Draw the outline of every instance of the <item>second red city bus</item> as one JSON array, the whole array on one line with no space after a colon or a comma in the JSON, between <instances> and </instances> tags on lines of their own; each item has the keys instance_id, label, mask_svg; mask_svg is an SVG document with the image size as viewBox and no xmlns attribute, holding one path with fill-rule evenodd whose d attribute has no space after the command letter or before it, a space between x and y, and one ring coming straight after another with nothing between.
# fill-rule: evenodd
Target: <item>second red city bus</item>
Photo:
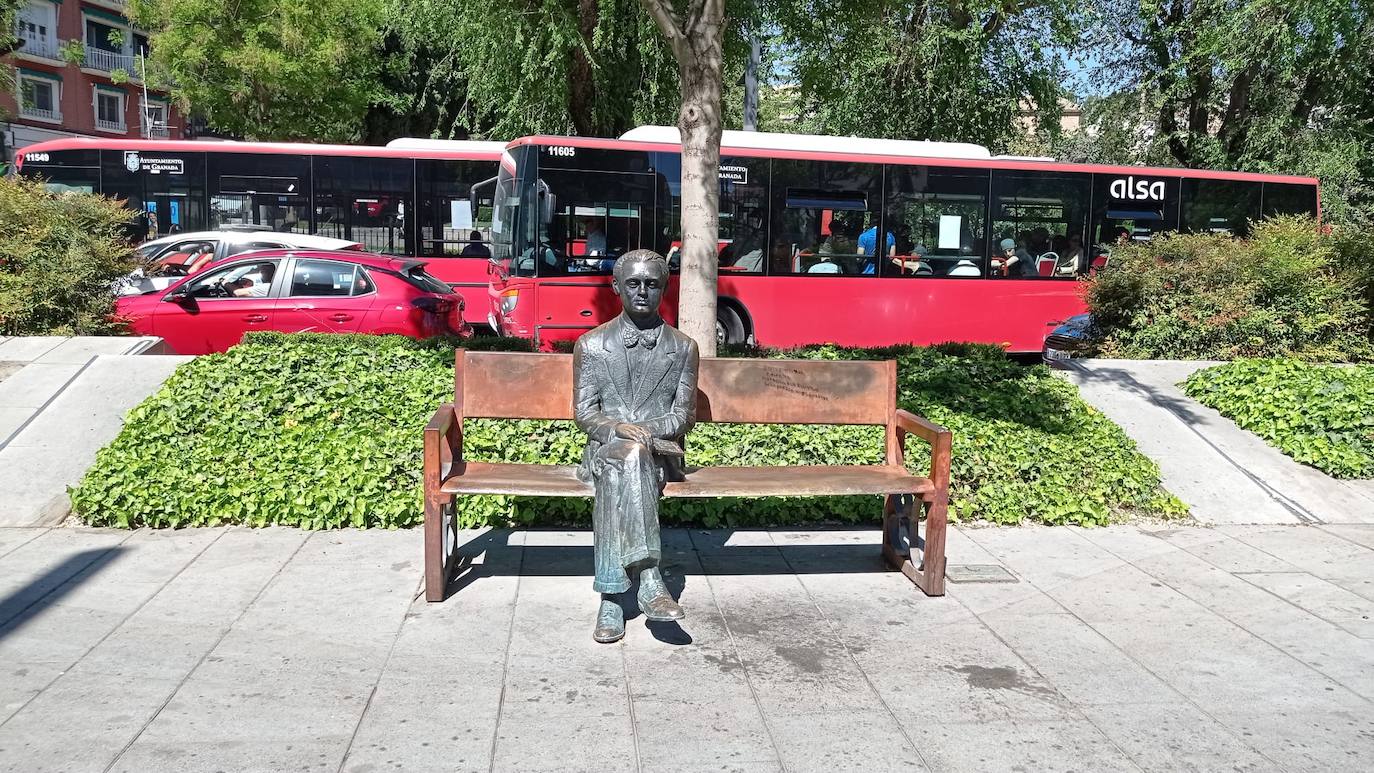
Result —
<instances>
[{"instance_id":1,"label":"second red city bus","mask_svg":"<svg viewBox=\"0 0 1374 773\"><path fill-rule=\"evenodd\" d=\"M855 346L966 341L1000 344L1012 352L1038 352L1050 328L1084 309L1077 278L1106 263L1114 243L1172 230L1246 233L1250 221L1276 214L1318 214L1317 179L1201 170L1068 164L1039 159L996 157L974 145L726 131L720 165L720 253L718 339L780 348L826 342ZM534 338L543 347L574 338L619 313L608 274L616 256L644 247L676 259L680 197L680 149L674 127L640 127L618 140L540 136L518 139L507 146L494 187L489 324L504 335ZM669 287L668 319L676 319L676 279Z\"/></svg>"}]
</instances>

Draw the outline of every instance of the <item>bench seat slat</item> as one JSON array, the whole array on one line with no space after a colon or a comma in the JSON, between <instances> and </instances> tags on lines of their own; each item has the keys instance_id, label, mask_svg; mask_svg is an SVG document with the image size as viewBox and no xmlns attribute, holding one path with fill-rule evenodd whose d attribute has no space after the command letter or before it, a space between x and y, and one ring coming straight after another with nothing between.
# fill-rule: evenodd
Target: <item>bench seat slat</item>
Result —
<instances>
[{"instance_id":1,"label":"bench seat slat","mask_svg":"<svg viewBox=\"0 0 1374 773\"><path fill-rule=\"evenodd\" d=\"M875 465L867 466L719 467L699 468L688 473L685 481L668 483L664 492L666 497L795 496L885 494L923 494L934 489L931 482L896 466ZM442 484L441 492L457 494L516 494L542 496L592 496L594 488L576 477L576 466L465 462L459 464Z\"/></svg>"}]
</instances>

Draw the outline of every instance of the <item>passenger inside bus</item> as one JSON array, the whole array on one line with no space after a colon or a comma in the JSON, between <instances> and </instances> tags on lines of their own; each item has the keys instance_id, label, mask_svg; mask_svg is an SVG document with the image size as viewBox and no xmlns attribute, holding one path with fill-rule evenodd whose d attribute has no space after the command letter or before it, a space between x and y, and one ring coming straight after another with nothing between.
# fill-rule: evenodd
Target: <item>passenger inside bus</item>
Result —
<instances>
[{"instance_id":1,"label":"passenger inside bus","mask_svg":"<svg viewBox=\"0 0 1374 773\"><path fill-rule=\"evenodd\" d=\"M480 231L472 230L469 236L469 243L464 246L459 254L460 257L489 258L491 254L490 250L486 243L484 242Z\"/></svg>"}]
</instances>

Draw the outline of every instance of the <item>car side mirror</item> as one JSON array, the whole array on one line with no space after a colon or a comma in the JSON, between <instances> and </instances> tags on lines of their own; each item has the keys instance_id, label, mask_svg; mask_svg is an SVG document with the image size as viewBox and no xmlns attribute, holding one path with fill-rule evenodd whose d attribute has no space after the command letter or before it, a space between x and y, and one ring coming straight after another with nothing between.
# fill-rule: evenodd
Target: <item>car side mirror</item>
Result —
<instances>
[{"instance_id":1,"label":"car side mirror","mask_svg":"<svg viewBox=\"0 0 1374 773\"><path fill-rule=\"evenodd\" d=\"M186 290L179 290L165 296L163 301L185 306L194 303L194 299Z\"/></svg>"}]
</instances>

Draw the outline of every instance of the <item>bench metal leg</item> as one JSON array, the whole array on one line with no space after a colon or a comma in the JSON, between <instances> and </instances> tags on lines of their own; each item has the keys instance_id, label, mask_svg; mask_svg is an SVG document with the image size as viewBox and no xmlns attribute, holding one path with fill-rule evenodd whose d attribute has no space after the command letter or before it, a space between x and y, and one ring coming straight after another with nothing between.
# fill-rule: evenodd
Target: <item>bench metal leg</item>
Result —
<instances>
[{"instance_id":1,"label":"bench metal leg","mask_svg":"<svg viewBox=\"0 0 1374 773\"><path fill-rule=\"evenodd\" d=\"M890 495L885 498L883 521L883 557L891 567L900 571L929 596L944 596L945 554L944 547L947 516L947 495L937 492L932 501L922 501L926 524L926 535L923 545L918 538L918 517L915 511L916 497L908 495ZM919 549L920 561L919 566L913 557Z\"/></svg>"},{"instance_id":2,"label":"bench metal leg","mask_svg":"<svg viewBox=\"0 0 1374 773\"><path fill-rule=\"evenodd\" d=\"M431 497L426 495L424 517L425 594L427 602L439 602L445 600L452 558L452 552L456 542L453 498Z\"/></svg>"}]
</instances>

